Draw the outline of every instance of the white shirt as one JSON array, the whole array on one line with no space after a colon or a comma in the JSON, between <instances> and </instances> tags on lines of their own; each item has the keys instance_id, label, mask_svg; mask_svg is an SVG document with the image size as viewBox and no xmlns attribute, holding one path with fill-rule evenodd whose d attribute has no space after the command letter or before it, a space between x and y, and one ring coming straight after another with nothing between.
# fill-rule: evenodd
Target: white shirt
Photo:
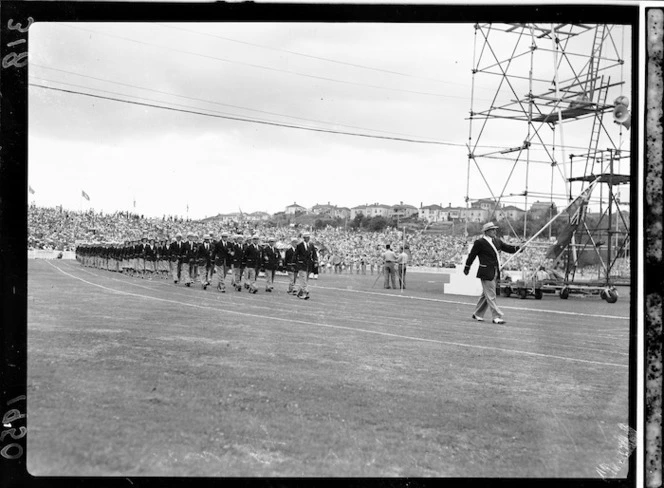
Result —
<instances>
[{"instance_id":1,"label":"white shirt","mask_svg":"<svg viewBox=\"0 0 664 488\"><path fill-rule=\"evenodd\" d=\"M498 267L500 270L501 264L501 262L499 253L494 244L491 238L485 235L484 234L483 238L488 241L492 248L496 254L497 259L498 263Z\"/></svg>"}]
</instances>

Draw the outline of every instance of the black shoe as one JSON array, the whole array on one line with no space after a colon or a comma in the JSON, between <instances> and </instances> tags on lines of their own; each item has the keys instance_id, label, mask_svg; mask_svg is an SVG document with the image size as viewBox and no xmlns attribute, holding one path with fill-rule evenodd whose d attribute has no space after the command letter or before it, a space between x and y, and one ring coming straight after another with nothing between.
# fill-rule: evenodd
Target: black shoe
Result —
<instances>
[{"instance_id":1,"label":"black shoe","mask_svg":"<svg viewBox=\"0 0 664 488\"><path fill-rule=\"evenodd\" d=\"M304 294L304 300L308 300L310 297L308 292Z\"/></svg>"},{"instance_id":2,"label":"black shoe","mask_svg":"<svg viewBox=\"0 0 664 488\"><path fill-rule=\"evenodd\" d=\"M207 288L207 284L203 284L202 286L203 290L206 290Z\"/></svg>"},{"instance_id":3,"label":"black shoe","mask_svg":"<svg viewBox=\"0 0 664 488\"><path fill-rule=\"evenodd\" d=\"M185 286L190 287L191 283L185 283Z\"/></svg>"},{"instance_id":4,"label":"black shoe","mask_svg":"<svg viewBox=\"0 0 664 488\"><path fill-rule=\"evenodd\" d=\"M251 292L251 293L256 294L258 290L257 289L253 289Z\"/></svg>"},{"instance_id":5,"label":"black shoe","mask_svg":"<svg viewBox=\"0 0 664 488\"><path fill-rule=\"evenodd\" d=\"M479 321L480 322L484 321L484 318L476 316L477 315L473 314L472 317L475 321Z\"/></svg>"}]
</instances>

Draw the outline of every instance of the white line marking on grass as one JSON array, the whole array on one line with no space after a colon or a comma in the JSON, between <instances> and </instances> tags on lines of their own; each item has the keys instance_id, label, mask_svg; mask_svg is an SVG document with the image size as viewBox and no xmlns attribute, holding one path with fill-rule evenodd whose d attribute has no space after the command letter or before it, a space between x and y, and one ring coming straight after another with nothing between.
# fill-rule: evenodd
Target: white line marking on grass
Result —
<instances>
[{"instance_id":1,"label":"white line marking on grass","mask_svg":"<svg viewBox=\"0 0 664 488\"><path fill-rule=\"evenodd\" d=\"M371 334L402 339L407 339L416 341L494 351L538 357L606 366L613 366L621 368L628 368L627 365L559 356L519 350L494 347L424 338L371 330L343 326L339 325L327 324L291 319L287 319L255 314L196 304L132 293L114 289L94 283L68 273L52 263L47 263L67 276L85 283L114 293L146 299L164 302L196 308L228 313L248 317L267 319L274 321L316 326Z\"/></svg>"},{"instance_id":2,"label":"white line marking on grass","mask_svg":"<svg viewBox=\"0 0 664 488\"><path fill-rule=\"evenodd\" d=\"M129 279L120 279L92 272L84 268L79 267L75 268L92 276L110 280L144 289L158 291L156 287L143 285L132 282L132 277L125 277ZM235 301L223 303L232 306L240 306L251 303L251 306L256 309L265 309L287 313L294 309L276 309L272 306L261 306L254 303L252 298L248 297L242 303ZM600 335L595 332L591 333L580 333L568 330L568 334L581 337L603 338L613 340L622 338L611 335ZM382 323L349 316L343 318L348 322L358 322L367 325L382 325ZM170 284L158 281L149 281L143 283L150 283L164 287L171 291L177 292L180 287L173 288ZM589 347L575 347L579 349L598 352L609 352L611 351ZM536 330L521 327L520 329L508 328L512 331L523 332L528 332L528 330ZM411 321L404 318L400 318L408 325L417 326L420 322L411 323ZM212 300L215 303L221 303L215 299L215 295L211 296L202 297L202 299ZM383 318L391 320L395 317L389 316L383 317L372 313L372 318ZM533 342L515 339L508 339L513 342ZM617 352L617 354L629 357L628 353ZM322 289L337 289L330 287L318 287ZM444 299L439 301L445 303Z\"/></svg>"},{"instance_id":3,"label":"white line marking on grass","mask_svg":"<svg viewBox=\"0 0 664 488\"><path fill-rule=\"evenodd\" d=\"M391 294L361 290L348 290L343 288L327 287L319 287L321 288L342 291L346 291L354 293L360 293L390 297L427 301L432 301L442 303L465 305L475 307L476 303L467 302L424 297L418 297L406 295L401 295ZM629 320L629 317L616 316L584 313L580 312L572 312L543 309L532 309L523 307L501 306L500 308L523 311L568 315L602 318L622 320Z\"/></svg>"}]
</instances>

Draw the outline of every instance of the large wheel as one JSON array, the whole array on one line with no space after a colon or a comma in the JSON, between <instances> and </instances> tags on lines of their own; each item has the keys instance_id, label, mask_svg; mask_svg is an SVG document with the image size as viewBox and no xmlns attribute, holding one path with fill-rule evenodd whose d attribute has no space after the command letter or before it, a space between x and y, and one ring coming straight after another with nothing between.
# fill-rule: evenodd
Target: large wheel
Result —
<instances>
[{"instance_id":1,"label":"large wheel","mask_svg":"<svg viewBox=\"0 0 664 488\"><path fill-rule=\"evenodd\" d=\"M510 297L512 293L511 287L507 286L502 290L502 294L506 297Z\"/></svg>"},{"instance_id":2,"label":"large wheel","mask_svg":"<svg viewBox=\"0 0 664 488\"><path fill-rule=\"evenodd\" d=\"M535 289L534 294L535 299L540 300L542 299L543 295L542 290L540 289Z\"/></svg>"},{"instance_id":3,"label":"large wheel","mask_svg":"<svg viewBox=\"0 0 664 488\"><path fill-rule=\"evenodd\" d=\"M569 296L569 291L568 287L563 287L560 291L560 298L563 299L567 299Z\"/></svg>"},{"instance_id":4,"label":"large wheel","mask_svg":"<svg viewBox=\"0 0 664 488\"><path fill-rule=\"evenodd\" d=\"M522 288L518 290L519 296L522 299L526 299L528 293L527 289L523 288Z\"/></svg>"},{"instance_id":5,"label":"large wheel","mask_svg":"<svg viewBox=\"0 0 664 488\"><path fill-rule=\"evenodd\" d=\"M610 288L606 290L604 299L609 303L615 303L618 299L618 294L615 288Z\"/></svg>"}]
</instances>

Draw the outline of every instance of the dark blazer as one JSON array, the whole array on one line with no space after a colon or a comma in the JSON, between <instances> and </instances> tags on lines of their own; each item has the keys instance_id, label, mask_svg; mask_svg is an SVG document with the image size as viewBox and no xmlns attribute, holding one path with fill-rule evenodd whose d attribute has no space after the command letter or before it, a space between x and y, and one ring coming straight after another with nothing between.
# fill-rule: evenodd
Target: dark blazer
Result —
<instances>
[{"instance_id":1,"label":"dark blazer","mask_svg":"<svg viewBox=\"0 0 664 488\"><path fill-rule=\"evenodd\" d=\"M200 264L208 266L212 264L214 260L214 243L210 242L208 244L208 248L206 252L205 246L205 242L198 244L197 254L197 258Z\"/></svg>"},{"instance_id":2,"label":"dark blazer","mask_svg":"<svg viewBox=\"0 0 664 488\"><path fill-rule=\"evenodd\" d=\"M466 262L465 267L467 271L471 266L476 257L479 257L480 264L478 269L477 278L484 280L493 280L499 271L498 268L498 258L494 250L483 236L475 241ZM504 243L498 238L493 238L493 244L498 252L503 251L512 254L519 250L519 246L512 246Z\"/></svg>"},{"instance_id":3,"label":"dark blazer","mask_svg":"<svg viewBox=\"0 0 664 488\"><path fill-rule=\"evenodd\" d=\"M156 259L157 249L156 245L152 246L152 248L149 244L145 246L144 251L144 255L145 259L151 261L155 261Z\"/></svg>"},{"instance_id":4,"label":"dark blazer","mask_svg":"<svg viewBox=\"0 0 664 488\"><path fill-rule=\"evenodd\" d=\"M296 249L292 247L290 247L286 250L285 255L285 266L287 270L288 271L292 271L290 272L296 271L295 256Z\"/></svg>"},{"instance_id":5,"label":"dark blazer","mask_svg":"<svg viewBox=\"0 0 664 488\"><path fill-rule=\"evenodd\" d=\"M260 245L251 243L244 247L243 258L243 264L248 268L257 268L260 266L261 252Z\"/></svg>"},{"instance_id":6,"label":"dark blazer","mask_svg":"<svg viewBox=\"0 0 664 488\"><path fill-rule=\"evenodd\" d=\"M298 244L295 250L294 259L297 271L301 270L311 272L314 268L318 266L318 259L316 250L312 242L308 242L308 247L306 250L304 241Z\"/></svg>"},{"instance_id":7,"label":"dark blazer","mask_svg":"<svg viewBox=\"0 0 664 488\"><path fill-rule=\"evenodd\" d=\"M182 248L182 256L184 260L188 262L195 261L197 258L197 251L198 247L196 242L191 242L191 245L189 241L184 241Z\"/></svg>"},{"instance_id":8,"label":"dark blazer","mask_svg":"<svg viewBox=\"0 0 664 488\"><path fill-rule=\"evenodd\" d=\"M229 241L224 242L220 240L214 243L214 258L216 266L230 265Z\"/></svg>"},{"instance_id":9,"label":"dark blazer","mask_svg":"<svg viewBox=\"0 0 664 488\"><path fill-rule=\"evenodd\" d=\"M243 249L242 245L236 242L231 242L228 247L229 251L235 253L231 257L231 262L234 267L240 267L242 263L243 257Z\"/></svg>"},{"instance_id":10,"label":"dark blazer","mask_svg":"<svg viewBox=\"0 0 664 488\"><path fill-rule=\"evenodd\" d=\"M279 250L275 247L265 246L262 250L262 261L264 265L265 269L271 270L275 270L278 268L280 259L280 254Z\"/></svg>"},{"instance_id":11,"label":"dark blazer","mask_svg":"<svg viewBox=\"0 0 664 488\"><path fill-rule=\"evenodd\" d=\"M178 240L172 241L169 247L171 261L176 261L182 258L184 254L184 241L180 241L180 246L178 246Z\"/></svg>"}]
</instances>

